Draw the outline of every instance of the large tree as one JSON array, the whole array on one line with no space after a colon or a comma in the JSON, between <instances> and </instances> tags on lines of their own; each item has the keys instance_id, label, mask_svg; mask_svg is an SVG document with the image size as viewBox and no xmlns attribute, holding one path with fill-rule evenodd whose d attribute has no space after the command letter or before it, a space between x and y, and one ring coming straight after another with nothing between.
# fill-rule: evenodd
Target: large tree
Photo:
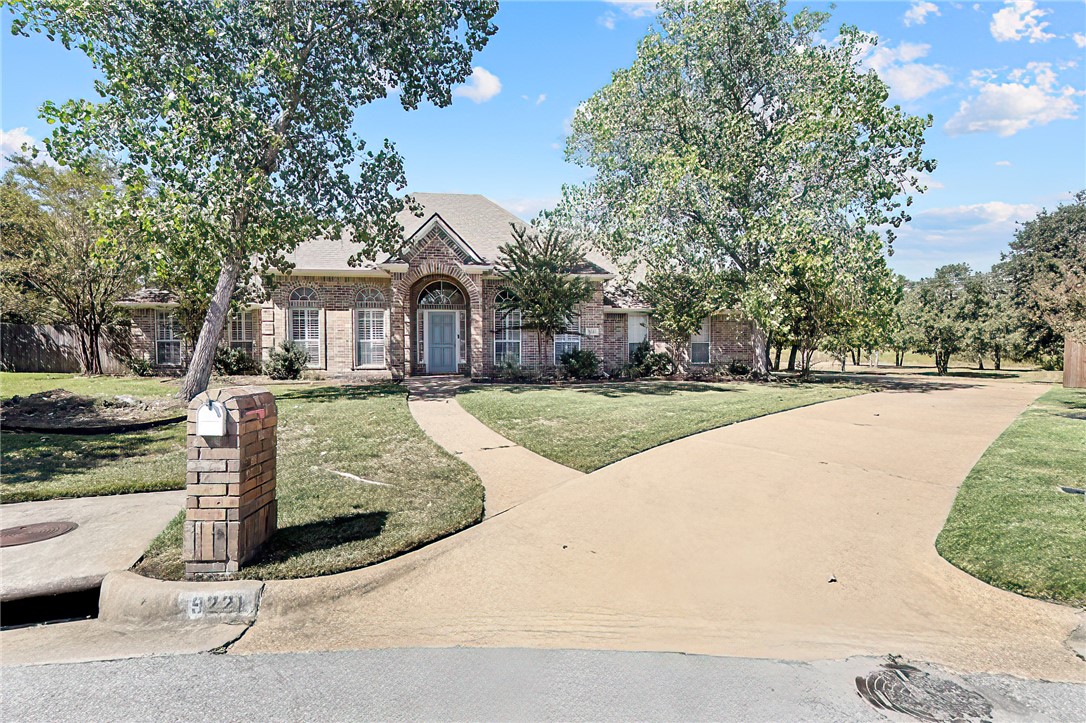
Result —
<instances>
[{"instance_id":1,"label":"large tree","mask_svg":"<svg viewBox=\"0 0 1086 723\"><path fill-rule=\"evenodd\" d=\"M643 280L637 286L638 292L652 310L652 323L654 330L661 335L671 350L675 362L684 368L689 364L688 345L691 338L701 331L704 320L712 314L728 307L729 300L721 296L719 280L693 266L674 265L667 268L647 269Z\"/></svg>"},{"instance_id":2,"label":"large tree","mask_svg":"<svg viewBox=\"0 0 1086 723\"><path fill-rule=\"evenodd\" d=\"M1062 204L1053 212L1043 211L1034 219L1022 225L1010 245L1006 271L1012 282L1016 299L1023 316L1025 350L1030 357L1059 356L1062 352L1063 337L1069 335L1086 343L1086 190L1077 193L1073 202Z\"/></svg>"},{"instance_id":3,"label":"large tree","mask_svg":"<svg viewBox=\"0 0 1086 723\"><path fill-rule=\"evenodd\" d=\"M532 330L536 333L537 350L543 355L543 339L552 343L556 334L580 332L570 326L577 306L589 300L593 293L592 283L584 276L576 273L585 263L584 251L572 237L559 231L557 227L547 224L545 228L531 228L512 223L512 239L499 248L500 273L511 294L498 299L499 312L507 315L515 311L519 312L521 328Z\"/></svg>"},{"instance_id":4,"label":"large tree","mask_svg":"<svg viewBox=\"0 0 1086 723\"><path fill-rule=\"evenodd\" d=\"M109 233L95 212L98 200L115 190L115 170L99 158L88 162L79 170L61 168L21 155L10 158L12 164L0 183L0 234L3 240L3 274L8 285L17 281L29 292L29 303L33 305L46 297L59 313L52 319L72 324L80 337L80 363L85 374L101 374L101 341L105 328L118 317L117 300L132 288L142 264L139 254L140 245L133 242L132 230L115 225ZM22 304L23 297L5 300L5 306L14 301Z\"/></svg>"},{"instance_id":5,"label":"large tree","mask_svg":"<svg viewBox=\"0 0 1086 723\"><path fill-rule=\"evenodd\" d=\"M951 356L963 350L966 346L971 314L971 304L968 286L973 275L967 264L952 264L937 268L932 276L922 279L914 285L915 303L912 322L915 327L918 341L916 348L919 352L933 355L938 375L943 375L947 373Z\"/></svg>"},{"instance_id":6,"label":"large tree","mask_svg":"<svg viewBox=\"0 0 1086 723\"><path fill-rule=\"evenodd\" d=\"M913 116L887 104L888 88L874 71L865 71L861 62L877 39L846 26L832 43L822 37L829 15L804 9L790 15L783 0L664 0L657 26L640 42L633 66L620 71L575 112L566 156L596 172L587 186L565 189L565 212L593 234L597 244L613 257L636 258L656 267L671 258L691 259L736 284L738 303L754 320L755 371L766 372L765 318L752 300L764 296L754 285L776 282L766 274L779 240L798 219L841 243L870 243L863 229L885 228L887 241L893 241L892 228L908 220L909 189L923 190L920 173L933 170L934 162L923 157L924 133L932 119Z\"/></svg>"},{"instance_id":7,"label":"large tree","mask_svg":"<svg viewBox=\"0 0 1086 723\"><path fill-rule=\"evenodd\" d=\"M236 287L269 265L286 269L281 255L314 236L351 228L362 258L398 246L401 232L394 217L404 203L395 193L406 185L401 159L388 140L371 151L351 129L357 108L395 91L404 109L414 109L425 99L441 107L451 102L451 87L469 76L473 53L481 49L497 28L490 22L498 3L479 0L337 0L25 0L17 6L12 32L40 31L86 53L102 77L95 85L102 102L82 100L42 106L42 116L59 126L45 143L54 159L74 164L91 149L101 149L119 159L128 189L127 208L169 263L199 255L212 261L188 267L206 274L207 312L181 393L189 399L207 387L214 355Z\"/></svg>"}]
</instances>

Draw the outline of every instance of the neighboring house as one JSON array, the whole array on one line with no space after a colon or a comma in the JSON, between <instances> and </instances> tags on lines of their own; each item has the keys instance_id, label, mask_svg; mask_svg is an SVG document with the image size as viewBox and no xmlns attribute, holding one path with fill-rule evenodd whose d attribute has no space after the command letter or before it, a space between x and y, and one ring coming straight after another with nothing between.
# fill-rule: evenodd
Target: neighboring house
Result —
<instances>
[{"instance_id":1,"label":"neighboring house","mask_svg":"<svg viewBox=\"0 0 1086 723\"><path fill-rule=\"evenodd\" d=\"M500 314L495 299L509 293L497 267L500 246L511 240L511 223L524 224L516 216L481 195L419 193L413 196L424 208L421 218L405 210L397 218L405 230L402 252L351 265L358 248L346 238L320 238L303 244L286 257L295 265L291 274L280 277L269 301L231 318L222 343L246 349L260 359L286 338L308 349L311 368L334 373L370 371L398 376L427 374L458 374L482 377L494 376L503 359L531 369L556 364L564 352L579 348L594 350L608 369L623 366L640 341L660 342L652 329L650 311L614 283L615 275L599 259L571 271L588 277L594 284L594 296L580 307L568 333L540 345L534 331L520 328L519 314ZM160 369L181 368L188 355L171 309L176 305L165 292L145 289L119 302L132 312L132 349ZM738 359L750 364L749 324L724 314L706 320L702 331L684 352L693 365L712 365Z\"/></svg>"}]
</instances>

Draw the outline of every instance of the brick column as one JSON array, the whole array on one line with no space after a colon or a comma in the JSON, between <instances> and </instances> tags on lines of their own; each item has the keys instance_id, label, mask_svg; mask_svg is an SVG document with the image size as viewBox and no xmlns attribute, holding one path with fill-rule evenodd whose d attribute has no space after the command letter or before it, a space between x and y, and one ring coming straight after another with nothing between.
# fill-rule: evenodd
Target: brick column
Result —
<instances>
[{"instance_id":1,"label":"brick column","mask_svg":"<svg viewBox=\"0 0 1086 723\"><path fill-rule=\"evenodd\" d=\"M187 447L187 502L183 552L187 577L233 573L254 556L264 542L275 532L277 524L276 479L276 436L277 414L274 396L262 387L249 386L210 390L194 398L189 404ZM224 436L198 436L197 431L197 414L209 401L221 403L225 409L226 421Z\"/></svg>"}]
</instances>

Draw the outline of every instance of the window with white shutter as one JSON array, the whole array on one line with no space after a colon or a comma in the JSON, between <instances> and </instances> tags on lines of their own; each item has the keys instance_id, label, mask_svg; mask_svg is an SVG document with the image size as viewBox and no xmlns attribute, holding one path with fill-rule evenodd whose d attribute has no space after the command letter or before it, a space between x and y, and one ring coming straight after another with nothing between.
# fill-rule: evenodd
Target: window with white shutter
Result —
<instances>
[{"instance_id":1,"label":"window with white shutter","mask_svg":"<svg viewBox=\"0 0 1086 723\"><path fill-rule=\"evenodd\" d=\"M579 350L581 346L580 323L580 316L575 314L569 320L563 333L556 334L554 340L554 363L557 364L561 363L561 357L565 354Z\"/></svg>"},{"instance_id":2,"label":"window with white shutter","mask_svg":"<svg viewBox=\"0 0 1086 723\"><path fill-rule=\"evenodd\" d=\"M386 366L385 354L387 329L387 312L384 295L378 288L366 287L359 292L356 307L356 365L360 367L381 368Z\"/></svg>"},{"instance_id":3,"label":"window with white shutter","mask_svg":"<svg viewBox=\"0 0 1086 723\"><path fill-rule=\"evenodd\" d=\"M159 310L155 310L155 340L156 364L160 366L177 367L182 364L182 346L180 326L175 313Z\"/></svg>"},{"instance_id":4,"label":"window with white shutter","mask_svg":"<svg viewBox=\"0 0 1086 723\"><path fill-rule=\"evenodd\" d=\"M230 348L241 349L251 356L253 353L253 325L252 314L248 312L240 312L231 316L228 326L228 340Z\"/></svg>"},{"instance_id":5,"label":"window with white shutter","mask_svg":"<svg viewBox=\"0 0 1086 723\"><path fill-rule=\"evenodd\" d=\"M638 347L647 342L649 334L649 316L646 314L629 314L627 318L628 342L628 359L632 360Z\"/></svg>"},{"instance_id":6,"label":"window with white shutter","mask_svg":"<svg viewBox=\"0 0 1086 723\"><path fill-rule=\"evenodd\" d=\"M504 305L515 300L513 293L507 289L500 289L495 298L494 321L494 364L500 364L506 362L519 365L521 361L521 313L519 309L503 310Z\"/></svg>"},{"instance_id":7,"label":"window with white shutter","mask_svg":"<svg viewBox=\"0 0 1086 723\"><path fill-rule=\"evenodd\" d=\"M299 287L292 291L289 298L289 337L292 342L304 348L307 352L309 360L307 365L311 368L320 367L321 332L320 327L320 300L316 291L308 287Z\"/></svg>"}]
</instances>

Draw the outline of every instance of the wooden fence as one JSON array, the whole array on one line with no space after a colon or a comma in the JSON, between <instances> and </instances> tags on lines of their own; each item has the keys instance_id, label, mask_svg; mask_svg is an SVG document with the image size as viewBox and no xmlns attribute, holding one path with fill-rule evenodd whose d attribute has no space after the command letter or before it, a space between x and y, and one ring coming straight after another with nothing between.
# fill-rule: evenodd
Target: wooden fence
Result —
<instances>
[{"instance_id":1,"label":"wooden fence","mask_svg":"<svg viewBox=\"0 0 1086 723\"><path fill-rule=\"evenodd\" d=\"M77 373L81 371L79 337L75 328L68 325L23 325L0 323L0 368L7 371L36 372ZM129 370L125 361L128 355L128 327L118 326L104 333L100 347L102 358L102 372L108 374L123 374Z\"/></svg>"},{"instance_id":2,"label":"wooden fence","mask_svg":"<svg viewBox=\"0 0 1086 723\"><path fill-rule=\"evenodd\" d=\"M1063 385L1068 388L1086 388L1086 344L1075 341L1069 338L1065 338Z\"/></svg>"}]
</instances>

